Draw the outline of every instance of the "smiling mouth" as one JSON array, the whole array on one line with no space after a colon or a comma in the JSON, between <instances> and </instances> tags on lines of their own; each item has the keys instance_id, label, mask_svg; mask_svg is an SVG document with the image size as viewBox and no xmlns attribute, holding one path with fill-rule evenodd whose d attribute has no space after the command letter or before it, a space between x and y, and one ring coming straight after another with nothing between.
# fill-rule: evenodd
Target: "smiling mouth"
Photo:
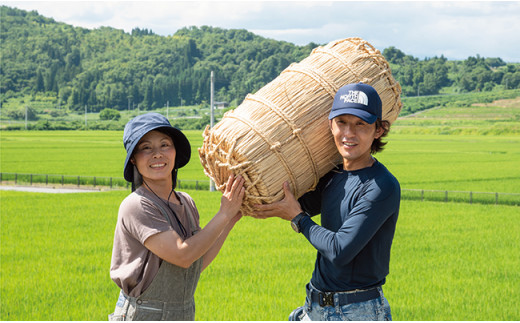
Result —
<instances>
[{"instance_id":1,"label":"smiling mouth","mask_svg":"<svg viewBox=\"0 0 520 323\"><path fill-rule=\"evenodd\" d=\"M166 163L161 163L159 164L153 164L149 166L152 168L161 168L166 166Z\"/></svg>"}]
</instances>

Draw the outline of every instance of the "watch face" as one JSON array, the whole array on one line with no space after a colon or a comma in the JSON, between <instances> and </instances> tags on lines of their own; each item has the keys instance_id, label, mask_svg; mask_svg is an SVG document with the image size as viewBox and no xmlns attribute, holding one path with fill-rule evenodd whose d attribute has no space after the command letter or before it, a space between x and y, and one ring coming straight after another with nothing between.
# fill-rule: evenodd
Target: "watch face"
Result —
<instances>
[{"instance_id":1,"label":"watch face","mask_svg":"<svg viewBox=\"0 0 520 323\"><path fill-rule=\"evenodd\" d=\"M300 233L299 227L298 226L296 222L297 221L299 221L298 216L296 217L291 221L291 225L294 231L298 233Z\"/></svg>"}]
</instances>

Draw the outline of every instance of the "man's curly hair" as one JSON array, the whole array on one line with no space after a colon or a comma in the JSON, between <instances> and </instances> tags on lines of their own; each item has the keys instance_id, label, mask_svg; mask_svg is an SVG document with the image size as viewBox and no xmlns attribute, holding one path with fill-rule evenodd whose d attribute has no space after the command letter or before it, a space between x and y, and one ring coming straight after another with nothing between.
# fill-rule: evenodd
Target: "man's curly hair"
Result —
<instances>
[{"instance_id":1,"label":"man's curly hair","mask_svg":"<svg viewBox=\"0 0 520 323\"><path fill-rule=\"evenodd\" d=\"M380 128L383 128L384 130L383 134L377 139L374 140L371 147L371 153L374 154L382 151L387 143L382 141L382 138L387 136L389 132L390 128L390 122L385 120L382 120L378 118L375 123L376 123L376 130Z\"/></svg>"}]
</instances>

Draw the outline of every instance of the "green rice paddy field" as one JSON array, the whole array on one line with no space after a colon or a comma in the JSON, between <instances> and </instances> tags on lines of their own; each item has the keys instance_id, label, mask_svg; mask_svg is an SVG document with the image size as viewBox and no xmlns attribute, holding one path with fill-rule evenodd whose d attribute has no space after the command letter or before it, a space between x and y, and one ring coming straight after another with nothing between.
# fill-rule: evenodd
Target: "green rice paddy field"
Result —
<instances>
[{"instance_id":1,"label":"green rice paddy field","mask_svg":"<svg viewBox=\"0 0 520 323\"><path fill-rule=\"evenodd\" d=\"M519 207L437 202L403 201L392 252L391 269L384 290L392 307L394 320L520 320L518 287L520 282L518 251L520 246ZM1 264L1 320L105 320L115 304L119 290L109 277L111 249L118 204L127 195L125 191L72 194L51 194L2 191ZM237 224L216 260L202 275L196 294L197 320L286 320L291 310L304 303L304 286L312 273L315 252L303 237L294 233L287 223L277 219L260 220L245 217ZM188 191L196 200L204 226L218 207L220 196L217 192Z\"/></svg>"},{"instance_id":2,"label":"green rice paddy field","mask_svg":"<svg viewBox=\"0 0 520 323\"><path fill-rule=\"evenodd\" d=\"M438 135L392 134L388 139L386 150L375 156L381 161L397 176L403 188L416 189L429 189L516 193L520 192L520 168L518 164L520 157L520 136L494 135ZM1 173L22 173L122 177L122 169L125 157L125 152L122 142L122 133L105 131L91 132L72 132L60 131L38 132L1 132ZM179 171L179 179L206 180L198 156L197 148L203 144L200 132L194 131L187 131L192 147L192 158L189 164Z\"/></svg>"},{"instance_id":3,"label":"green rice paddy field","mask_svg":"<svg viewBox=\"0 0 520 323\"><path fill-rule=\"evenodd\" d=\"M520 320L519 294L520 206L505 205L430 202L403 200L392 252L391 267L384 290L391 305L394 320ZM96 193L52 194L0 191L1 238L0 287L0 320L105 320L113 310L119 290L110 279L109 272L113 233L119 204L129 191L121 190ZM294 233L287 222L278 219L260 220L245 217L237 224L216 260L202 275L196 294L197 320L287 320L288 314L305 301L304 285L310 279L316 253L303 236ZM402 188L520 193L520 137L515 131L515 122L509 122L509 133L484 135L478 131L500 128L497 124L472 126L467 119L451 123L450 130L461 128L457 134L440 134L445 126L438 123L436 131L430 121L440 114L440 110L397 121L385 151L376 156L399 178ZM3 132L1 136L1 172L103 176L120 177L125 153L121 142L122 132ZM220 192L187 191L196 200L203 226L219 208ZM180 174L180 178L205 180L196 151L203 141L200 132L187 132L193 147L193 160ZM418 131L429 122L428 135ZM519 116L516 108L513 118Z\"/></svg>"}]
</instances>

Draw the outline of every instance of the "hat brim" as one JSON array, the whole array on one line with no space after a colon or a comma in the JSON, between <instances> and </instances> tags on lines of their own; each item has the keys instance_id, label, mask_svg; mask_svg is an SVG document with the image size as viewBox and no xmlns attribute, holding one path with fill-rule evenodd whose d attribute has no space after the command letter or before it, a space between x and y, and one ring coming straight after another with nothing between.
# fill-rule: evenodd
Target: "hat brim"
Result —
<instances>
[{"instance_id":1,"label":"hat brim","mask_svg":"<svg viewBox=\"0 0 520 323\"><path fill-rule=\"evenodd\" d=\"M353 108L344 108L342 109L338 109L330 112L329 116L329 120L331 120L336 117L347 114L352 115L358 117L369 124L373 124L377 119L377 116L370 113L364 110Z\"/></svg>"},{"instance_id":2,"label":"hat brim","mask_svg":"<svg viewBox=\"0 0 520 323\"><path fill-rule=\"evenodd\" d=\"M134 150L137 145L144 135L153 130L161 131L166 133L172 138L176 151L176 156L174 168L172 172L172 177L176 169L178 169L186 165L189 161L191 157L191 146L186 136L179 130L173 127L163 126L159 126L152 129L147 128L140 134L138 136L139 139L132 142L131 146L127 148L127 155L125 160L124 169L124 178L129 182L133 182L133 165L130 161Z\"/></svg>"}]
</instances>

